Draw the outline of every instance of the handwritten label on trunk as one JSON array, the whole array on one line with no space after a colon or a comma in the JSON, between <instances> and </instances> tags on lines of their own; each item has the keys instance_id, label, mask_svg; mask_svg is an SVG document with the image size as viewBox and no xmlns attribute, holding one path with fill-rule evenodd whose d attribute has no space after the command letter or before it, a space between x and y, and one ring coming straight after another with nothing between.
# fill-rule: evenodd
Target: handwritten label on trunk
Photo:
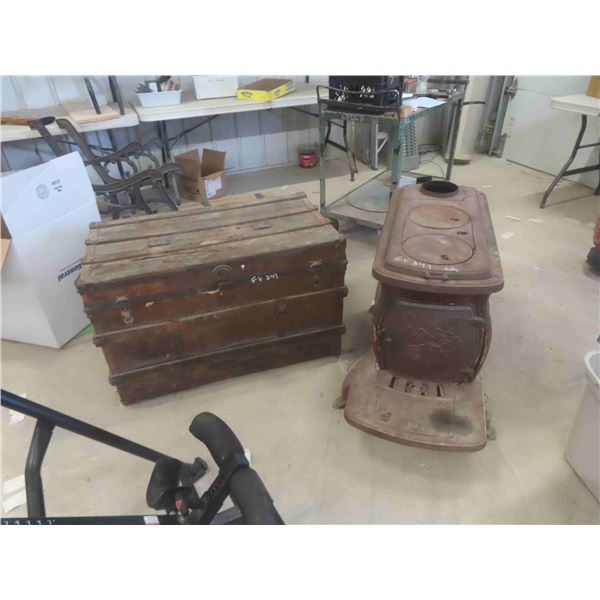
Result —
<instances>
[{"instance_id":1,"label":"handwritten label on trunk","mask_svg":"<svg viewBox=\"0 0 600 600\"><path fill-rule=\"evenodd\" d=\"M250 278L250 282L254 284L259 283L264 283L269 281L278 279L278 274L276 273L265 273L267 274L255 275Z\"/></svg>"}]
</instances>

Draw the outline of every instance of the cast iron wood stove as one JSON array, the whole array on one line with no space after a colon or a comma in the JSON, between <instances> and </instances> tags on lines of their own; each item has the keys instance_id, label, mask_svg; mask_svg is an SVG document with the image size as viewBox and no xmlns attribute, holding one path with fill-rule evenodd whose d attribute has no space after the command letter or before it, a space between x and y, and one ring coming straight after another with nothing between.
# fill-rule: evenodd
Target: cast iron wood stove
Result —
<instances>
[{"instance_id":1,"label":"cast iron wood stove","mask_svg":"<svg viewBox=\"0 0 600 600\"><path fill-rule=\"evenodd\" d=\"M437 449L474 451L483 448L487 441L485 400L478 374L485 360L491 339L489 296L503 287L503 274L493 228L485 195L472 187L459 186L447 181L430 181L423 184L402 187L393 194L371 273L379 282L373 307L373 348L349 373L343 385L341 400L347 422L365 431L396 442Z\"/></svg>"}]
</instances>

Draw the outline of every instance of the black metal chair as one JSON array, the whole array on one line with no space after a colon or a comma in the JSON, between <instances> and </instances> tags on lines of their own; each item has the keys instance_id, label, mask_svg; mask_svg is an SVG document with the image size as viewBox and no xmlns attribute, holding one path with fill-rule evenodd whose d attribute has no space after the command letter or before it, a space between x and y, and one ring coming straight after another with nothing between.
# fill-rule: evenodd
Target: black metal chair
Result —
<instances>
[{"instance_id":1,"label":"black metal chair","mask_svg":"<svg viewBox=\"0 0 600 600\"><path fill-rule=\"evenodd\" d=\"M171 176L182 171L179 165L172 163L160 166L157 160L146 147L138 142L132 142L117 151L100 156L96 155L83 137L68 119L58 118L55 123L68 134L83 156L85 165L93 167L103 184L92 184L95 193L106 198L105 203L110 209L114 220L118 218L123 210L142 210L150 215L158 212L149 206L148 202L156 202L166 204L170 210L176 211L180 202L179 198L172 199L165 186L165 181ZM68 152L46 127L47 122L38 119L29 121L29 126L38 132L58 157ZM146 156L155 166L140 172L134 161ZM114 178L107 169L110 164L118 165L122 178ZM156 197L149 199L144 198L142 191L145 187L154 190ZM120 204L118 195L124 193L130 198L131 206ZM134 173L130 176L125 170L126 166Z\"/></svg>"}]
</instances>

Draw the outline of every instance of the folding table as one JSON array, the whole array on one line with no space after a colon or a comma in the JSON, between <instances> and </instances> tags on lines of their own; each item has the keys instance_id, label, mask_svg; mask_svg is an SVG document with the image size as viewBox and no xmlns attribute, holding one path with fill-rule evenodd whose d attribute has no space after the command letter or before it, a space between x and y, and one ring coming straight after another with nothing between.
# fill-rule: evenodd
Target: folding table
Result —
<instances>
[{"instance_id":1,"label":"folding table","mask_svg":"<svg viewBox=\"0 0 600 600\"><path fill-rule=\"evenodd\" d=\"M600 195L600 159L598 164L569 170L569 166L571 165L580 149L592 147L596 146L600 146L600 141L586 144L581 144L583 138L586 131L588 116L596 117L600 117L600 99L582 94L564 96L552 98L551 107L558 110L576 113L581 115L581 125L572 151L567 161L546 191L540 205L540 209L545 208L546 203L551 193L561 178L571 175L598 170L599 176L599 182L594 193L596 195ZM600 126L598 130L600 135Z\"/></svg>"}]
</instances>

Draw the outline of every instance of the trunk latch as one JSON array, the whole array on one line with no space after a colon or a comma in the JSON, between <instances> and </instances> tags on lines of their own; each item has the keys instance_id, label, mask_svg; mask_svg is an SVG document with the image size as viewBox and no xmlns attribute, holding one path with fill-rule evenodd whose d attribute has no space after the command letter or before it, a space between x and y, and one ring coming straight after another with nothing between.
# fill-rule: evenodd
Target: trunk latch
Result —
<instances>
[{"instance_id":1,"label":"trunk latch","mask_svg":"<svg viewBox=\"0 0 600 600\"><path fill-rule=\"evenodd\" d=\"M116 305L121 315L123 321L126 326L130 326L134 323L134 319L128 297L127 296L123 296L116 299Z\"/></svg>"},{"instance_id":2,"label":"trunk latch","mask_svg":"<svg viewBox=\"0 0 600 600\"><path fill-rule=\"evenodd\" d=\"M313 274L313 287L316 289L320 288L321 282L319 273L323 270L324 265L322 259L317 259L319 260L314 260L309 262L307 266L308 271Z\"/></svg>"}]
</instances>

